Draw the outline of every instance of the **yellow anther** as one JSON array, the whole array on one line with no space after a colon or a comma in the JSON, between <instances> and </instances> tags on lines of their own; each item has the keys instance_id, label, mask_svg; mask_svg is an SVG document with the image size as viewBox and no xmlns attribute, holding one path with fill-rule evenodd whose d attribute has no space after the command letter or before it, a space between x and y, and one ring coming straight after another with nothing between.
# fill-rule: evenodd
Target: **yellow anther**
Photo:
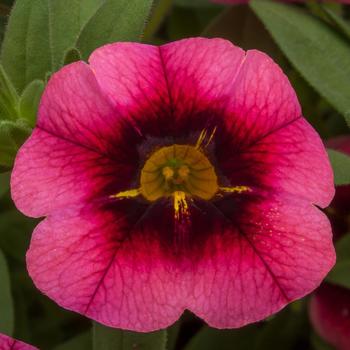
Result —
<instances>
[{"instance_id":1,"label":"yellow anther","mask_svg":"<svg viewBox=\"0 0 350 350\"><path fill-rule=\"evenodd\" d=\"M190 171L189 167L185 165L181 166L178 170L178 174L181 179L187 179L188 175L189 175Z\"/></svg>"},{"instance_id":2,"label":"yellow anther","mask_svg":"<svg viewBox=\"0 0 350 350\"><path fill-rule=\"evenodd\" d=\"M167 166L163 168L162 173L164 177L166 180L170 180L174 175L174 171L171 167Z\"/></svg>"},{"instance_id":3,"label":"yellow anther","mask_svg":"<svg viewBox=\"0 0 350 350\"><path fill-rule=\"evenodd\" d=\"M136 197L141 194L140 189L130 189L132 190L128 190L120 192L116 194L110 196L110 198L131 198Z\"/></svg>"},{"instance_id":4,"label":"yellow anther","mask_svg":"<svg viewBox=\"0 0 350 350\"><path fill-rule=\"evenodd\" d=\"M205 147L206 147L210 144L214 137L217 129L217 127L215 127L212 132L206 144L205 143Z\"/></svg>"},{"instance_id":5,"label":"yellow anther","mask_svg":"<svg viewBox=\"0 0 350 350\"><path fill-rule=\"evenodd\" d=\"M196 144L195 148L198 149L204 148L208 146L212 141L215 135L217 128L218 127L215 127L208 138L208 140L207 137L207 130L205 129L202 130L196 143ZM205 143L206 138L207 140Z\"/></svg>"},{"instance_id":6,"label":"yellow anther","mask_svg":"<svg viewBox=\"0 0 350 350\"><path fill-rule=\"evenodd\" d=\"M207 132L204 128L204 130L202 130L196 143L195 149L200 149L206 137Z\"/></svg>"},{"instance_id":7,"label":"yellow anther","mask_svg":"<svg viewBox=\"0 0 350 350\"><path fill-rule=\"evenodd\" d=\"M176 191L173 193L174 203L174 215L177 220L184 216L188 215L188 205L185 192L181 191Z\"/></svg>"},{"instance_id":8,"label":"yellow anther","mask_svg":"<svg viewBox=\"0 0 350 350\"><path fill-rule=\"evenodd\" d=\"M251 190L251 188L247 186L236 186L234 187L220 187L219 190L226 193L237 193L250 192Z\"/></svg>"}]
</instances>

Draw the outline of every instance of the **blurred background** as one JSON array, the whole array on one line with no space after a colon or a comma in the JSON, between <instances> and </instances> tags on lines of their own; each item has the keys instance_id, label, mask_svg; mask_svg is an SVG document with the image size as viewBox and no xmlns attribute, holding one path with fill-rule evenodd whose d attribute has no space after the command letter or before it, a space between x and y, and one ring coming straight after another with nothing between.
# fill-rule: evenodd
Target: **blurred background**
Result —
<instances>
[{"instance_id":1,"label":"blurred background","mask_svg":"<svg viewBox=\"0 0 350 350\"><path fill-rule=\"evenodd\" d=\"M293 303L276 315L263 322L236 330L221 331L209 328L189 312L167 331L167 349L204 350L210 349L303 350L350 349L350 184L350 139L348 125L350 117L350 6L338 3L310 1L296 4L278 4L268 1L256 0L251 3L232 6L214 3L207 0L158 0L153 3L142 20L140 33L116 34L113 40L136 40L142 33L142 42L158 44L192 36L223 37L246 49L259 49L274 58L288 76L297 93L305 116L319 133L328 148L334 169L337 188L336 197L326 212L332 223L338 258L337 264L321 287L312 295ZM10 197L9 186L10 173L15 154L35 124L36 112L40 96L50 74L64 64L86 57L86 53L100 43L83 43L77 48L73 42L62 49L56 67L47 67L44 59L47 42L41 23L45 15L42 9L50 0L18 1L12 15L13 0L0 0L0 42L4 41L1 55L0 80L0 325L0 331L45 349L68 350L93 349L91 321L59 307L36 289L27 274L25 264L25 255L33 229L39 221L25 217L15 209ZM17 53L25 48L34 52L23 65L30 65L31 76L24 79L20 70ZM135 344L125 345L125 349L154 349L151 336ZM78 3L83 7L93 0L51 0L66 4L67 12ZM107 22L117 26L122 19L116 11L109 11ZM65 16L57 17L63 36L66 27ZM96 7L107 5L113 7L113 1L100 0ZM129 0L136 8L142 1ZM95 326L95 332L109 332ZM87 17L87 21L95 15L92 11ZM102 33L101 45L105 40ZM7 23L8 29L4 40Z\"/></svg>"}]
</instances>

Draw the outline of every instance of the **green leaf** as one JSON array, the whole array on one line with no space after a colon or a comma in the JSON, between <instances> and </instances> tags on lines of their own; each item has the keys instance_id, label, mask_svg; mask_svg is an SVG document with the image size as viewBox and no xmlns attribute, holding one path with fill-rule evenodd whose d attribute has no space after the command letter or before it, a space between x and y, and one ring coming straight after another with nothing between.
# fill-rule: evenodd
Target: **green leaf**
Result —
<instances>
[{"instance_id":1,"label":"green leaf","mask_svg":"<svg viewBox=\"0 0 350 350\"><path fill-rule=\"evenodd\" d=\"M350 184L350 157L347 155L338 151L333 150L331 149L327 149L328 153L334 173L334 181L336 185L341 185Z\"/></svg>"},{"instance_id":2,"label":"green leaf","mask_svg":"<svg viewBox=\"0 0 350 350\"><path fill-rule=\"evenodd\" d=\"M185 350L233 350L231 349L240 350L253 349L253 348L258 331L255 327L250 326L242 328L238 330L219 330L210 328L205 326L191 339L189 343L185 348Z\"/></svg>"},{"instance_id":3,"label":"green leaf","mask_svg":"<svg viewBox=\"0 0 350 350\"><path fill-rule=\"evenodd\" d=\"M77 39L82 29L88 21L96 12L104 2L104 0L47 0L49 7L49 13L51 36L51 44L53 64L52 71L56 70L63 64L64 55L69 48L74 47ZM62 30L62 25L64 26L64 30Z\"/></svg>"},{"instance_id":4,"label":"green leaf","mask_svg":"<svg viewBox=\"0 0 350 350\"><path fill-rule=\"evenodd\" d=\"M0 45L1 43L2 42L5 31L6 23L6 17L4 15L0 14Z\"/></svg>"},{"instance_id":5,"label":"green leaf","mask_svg":"<svg viewBox=\"0 0 350 350\"><path fill-rule=\"evenodd\" d=\"M13 83L18 92L21 92L28 83L35 79L42 79L45 72L51 69L52 65L52 60L50 50L48 19L48 8L46 0L18 0L12 9L4 39L0 58L5 70Z\"/></svg>"},{"instance_id":6,"label":"green leaf","mask_svg":"<svg viewBox=\"0 0 350 350\"><path fill-rule=\"evenodd\" d=\"M327 277L327 281L336 284L350 289L350 234L347 234L337 241L335 246L336 250L337 259L336 264Z\"/></svg>"},{"instance_id":7,"label":"green leaf","mask_svg":"<svg viewBox=\"0 0 350 350\"><path fill-rule=\"evenodd\" d=\"M350 233L343 235L336 243L335 246L336 250L337 262L339 262L347 260L347 259L350 260Z\"/></svg>"},{"instance_id":8,"label":"green leaf","mask_svg":"<svg viewBox=\"0 0 350 350\"><path fill-rule=\"evenodd\" d=\"M91 332L86 332L81 334L55 347L54 350L91 350L92 348L92 337Z\"/></svg>"},{"instance_id":9,"label":"green leaf","mask_svg":"<svg viewBox=\"0 0 350 350\"><path fill-rule=\"evenodd\" d=\"M173 0L175 5L183 7L204 8L202 7L219 7L219 5L212 2L212 0L190 0L192 1L184 0Z\"/></svg>"},{"instance_id":10,"label":"green leaf","mask_svg":"<svg viewBox=\"0 0 350 350\"><path fill-rule=\"evenodd\" d=\"M312 349L317 350L335 350L334 347L333 347L328 344L315 333L313 333L312 332L310 341L312 346Z\"/></svg>"},{"instance_id":11,"label":"green leaf","mask_svg":"<svg viewBox=\"0 0 350 350\"><path fill-rule=\"evenodd\" d=\"M14 87L7 75L2 65L0 63L0 113L2 117L1 119L15 119L18 115L18 96Z\"/></svg>"},{"instance_id":12,"label":"green leaf","mask_svg":"<svg viewBox=\"0 0 350 350\"><path fill-rule=\"evenodd\" d=\"M10 172L3 172L5 173L0 173L0 197L1 197L9 191L10 181Z\"/></svg>"},{"instance_id":13,"label":"green leaf","mask_svg":"<svg viewBox=\"0 0 350 350\"><path fill-rule=\"evenodd\" d=\"M35 79L44 80L47 72L55 72L63 63L64 54L68 48L74 47L77 38L82 28L99 7L104 0L17 0L11 12L2 48L0 59L6 71L18 92L22 92L26 85Z\"/></svg>"},{"instance_id":14,"label":"green leaf","mask_svg":"<svg viewBox=\"0 0 350 350\"><path fill-rule=\"evenodd\" d=\"M165 350L166 346L166 330L161 330L156 332L146 333L139 333L110 328L94 322L93 327L93 350L132 350L136 349L149 350Z\"/></svg>"},{"instance_id":15,"label":"green leaf","mask_svg":"<svg viewBox=\"0 0 350 350\"><path fill-rule=\"evenodd\" d=\"M350 123L350 91L349 87L350 75L350 46L348 42L325 23L300 9L295 6L289 6L284 4L262 0L253 0L250 4L252 8L265 25L286 56L312 86L337 110L344 116L348 123Z\"/></svg>"},{"instance_id":16,"label":"green leaf","mask_svg":"<svg viewBox=\"0 0 350 350\"><path fill-rule=\"evenodd\" d=\"M230 7L220 13L209 25L204 31L202 36L215 38L219 37L227 39L246 50L251 49L257 49L267 53L275 59L281 55L280 50L274 42L271 36L267 31L262 23L252 10L247 5L239 5Z\"/></svg>"},{"instance_id":17,"label":"green leaf","mask_svg":"<svg viewBox=\"0 0 350 350\"><path fill-rule=\"evenodd\" d=\"M0 166L8 169L12 167L14 159L18 149L29 135L31 130L25 122L21 120L17 120L16 122L7 120L0 120Z\"/></svg>"},{"instance_id":18,"label":"green leaf","mask_svg":"<svg viewBox=\"0 0 350 350\"><path fill-rule=\"evenodd\" d=\"M331 270L326 279L328 282L342 286L350 289L350 259L348 259L348 260L337 262L334 268Z\"/></svg>"},{"instance_id":19,"label":"green leaf","mask_svg":"<svg viewBox=\"0 0 350 350\"><path fill-rule=\"evenodd\" d=\"M254 350L264 350L277 349L290 350L298 348L298 343L303 335L308 336L308 329L307 331L308 320L306 310L300 305L294 303L287 308L283 310L269 320L265 322L265 326L256 338L256 344Z\"/></svg>"},{"instance_id":20,"label":"green leaf","mask_svg":"<svg viewBox=\"0 0 350 350\"><path fill-rule=\"evenodd\" d=\"M154 7L152 13L152 15L146 26L144 33L144 39L145 41L152 40L154 35L160 27L163 22L165 19L166 15L170 12L171 8L173 5L173 1L171 0L159 0Z\"/></svg>"},{"instance_id":21,"label":"green leaf","mask_svg":"<svg viewBox=\"0 0 350 350\"><path fill-rule=\"evenodd\" d=\"M335 12L331 9L325 6L322 6L323 11L338 29L340 31L346 36L350 39L350 24Z\"/></svg>"},{"instance_id":22,"label":"green leaf","mask_svg":"<svg viewBox=\"0 0 350 350\"><path fill-rule=\"evenodd\" d=\"M17 146L11 134L10 128L8 126L7 121L0 121L0 166L1 171L5 171L10 170L13 164L14 158L16 154L17 148Z\"/></svg>"},{"instance_id":23,"label":"green leaf","mask_svg":"<svg viewBox=\"0 0 350 350\"><path fill-rule=\"evenodd\" d=\"M180 332L181 324L181 320L178 320L178 321L167 329L167 344L166 349L169 350L176 350L176 348L178 337Z\"/></svg>"},{"instance_id":24,"label":"green leaf","mask_svg":"<svg viewBox=\"0 0 350 350\"><path fill-rule=\"evenodd\" d=\"M139 41L141 37L147 19L151 10L153 0L106 0L87 24L82 31L78 39L76 46L81 53L83 58L87 59L93 50L105 44L120 41Z\"/></svg>"},{"instance_id":25,"label":"green leaf","mask_svg":"<svg viewBox=\"0 0 350 350\"><path fill-rule=\"evenodd\" d=\"M40 99L44 89L44 85L43 81L39 80L34 80L25 88L20 98L19 105L19 111L20 117L26 120L31 127L34 127L35 125L37 114Z\"/></svg>"},{"instance_id":26,"label":"green leaf","mask_svg":"<svg viewBox=\"0 0 350 350\"><path fill-rule=\"evenodd\" d=\"M0 213L0 249L5 252L8 256L17 260L22 263L25 259L25 253L28 247L30 239L30 235L35 226L38 222L38 220L34 220L26 217L16 210L2 210Z\"/></svg>"},{"instance_id":27,"label":"green leaf","mask_svg":"<svg viewBox=\"0 0 350 350\"><path fill-rule=\"evenodd\" d=\"M9 273L5 257L0 250L0 279L1 283L0 288L0 333L4 333L12 335L13 331L14 323L14 314L12 298L10 284Z\"/></svg>"},{"instance_id":28,"label":"green leaf","mask_svg":"<svg viewBox=\"0 0 350 350\"><path fill-rule=\"evenodd\" d=\"M65 65L81 60L81 55L78 49L74 48L70 48L72 49L67 50L64 57L64 65Z\"/></svg>"}]
</instances>

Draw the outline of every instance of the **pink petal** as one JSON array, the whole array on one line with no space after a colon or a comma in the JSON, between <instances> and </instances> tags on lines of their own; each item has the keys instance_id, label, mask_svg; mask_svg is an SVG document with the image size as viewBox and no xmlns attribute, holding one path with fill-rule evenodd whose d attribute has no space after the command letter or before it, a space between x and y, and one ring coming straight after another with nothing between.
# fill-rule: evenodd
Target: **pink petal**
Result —
<instances>
[{"instance_id":1,"label":"pink petal","mask_svg":"<svg viewBox=\"0 0 350 350\"><path fill-rule=\"evenodd\" d=\"M276 64L266 55L260 52L252 50L248 51L246 60L237 77L236 82L227 116L227 137L219 140L222 144L223 149L231 150L231 155L229 152L218 154L225 163L232 162L229 177L236 176L234 168L240 166L249 168L251 174L257 175L256 183L262 187L267 186L276 191L285 191L297 196L303 197L311 202L323 207L329 204L334 194L333 175L324 147L319 137L303 118L297 98L287 78ZM236 157L241 161L237 163Z\"/></svg>"},{"instance_id":2,"label":"pink petal","mask_svg":"<svg viewBox=\"0 0 350 350\"><path fill-rule=\"evenodd\" d=\"M111 102L137 123L141 132L152 133L157 136L163 136L169 133L184 136L200 126L193 124L189 125L191 118L195 118L200 111L205 111L210 104L211 108L217 99L225 98L230 92L233 81L244 58L244 51L227 41L220 39L211 39L196 38L182 40L159 47L132 43L118 43L104 46L96 50L90 57L90 63L102 88L110 98ZM182 118L186 118L185 125L180 125Z\"/></svg>"},{"instance_id":3,"label":"pink petal","mask_svg":"<svg viewBox=\"0 0 350 350\"><path fill-rule=\"evenodd\" d=\"M299 118L282 127L269 132L247 145L235 145L237 138L234 131L231 138L223 142L223 147L238 149L229 155L219 151L217 155L222 165L222 169L231 182L235 184L239 183L259 189L267 189L272 192L286 192L303 198L322 207L326 207L334 196L333 174L327 154L319 136L304 118Z\"/></svg>"},{"instance_id":4,"label":"pink petal","mask_svg":"<svg viewBox=\"0 0 350 350\"><path fill-rule=\"evenodd\" d=\"M30 248L27 254L27 264L29 273L38 288L63 307L78 312L107 325L120 328L146 332L166 327L176 321L183 311L183 306L186 301L183 297L174 266L166 262L165 254L160 250L159 242L151 239L133 235L126 222L126 218L117 217L112 213L95 209L91 213L89 209L80 210L68 209L57 212L43 221L34 231ZM133 222L134 230L139 219ZM129 207L129 212L133 210Z\"/></svg>"},{"instance_id":5,"label":"pink petal","mask_svg":"<svg viewBox=\"0 0 350 350\"><path fill-rule=\"evenodd\" d=\"M55 75L48 85L41 103L38 126L17 157L12 179L13 198L20 209L32 216L49 215L35 230L27 258L29 272L38 288L65 308L79 312L107 325L140 331L149 331L165 327L173 323L187 307L215 327L238 327L264 318L280 309L290 301L302 297L316 287L335 262L329 224L325 217L312 203L323 206L328 204L333 194L332 172L320 139L303 118L296 96L288 80L275 63L265 55L256 51L244 52L227 41L200 39L183 40L157 48L152 46L127 43L107 45L95 51L90 59L91 68L82 62L70 65ZM202 129L209 131L218 128L206 151L215 161L222 186L249 185L253 191L238 195L217 196L210 201L190 200L188 221L174 221L173 205L169 197L151 204L140 198L110 200L111 194L138 186L140 168L154 148L175 143L195 144Z\"/></svg>"},{"instance_id":6,"label":"pink petal","mask_svg":"<svg viewBox=\"0 0 350 350\"><path fill-rule=\"evenodd\" d=\"M178 318L186 307L211 325L219 328L236 327L262 319L286 305L289 301L299 298L316 288L334 263L334 254L329 223L321 212L307 203L301 203L298 199L284 199L254 200L240 208L244 214L232 207L219 203L217 209L208 212L206 217L191 215L196 225L181 238L172 226L166 212L158 212L157 219L150 214L140 213L137 220L116 216L114 211L106 211L99 209L65 210L50 216L36 228L27 257L28 270L37 287L63 307L79 312L107 325L139 331L150 331L168 326ZM166 235L180 240L181 246L164 245ZM128 208L124 212L130 213L132 202ZM141 224L140 217L148 219ZM202 230L202 243L200 239L200 230Z\"/></svg>"},{"instance_id":7,"label":"pink petal","mask_svg":"<svg viewBox=\"0 0 350 350\"><path fill-rule=\"evenodd\" d=\"M285 191L305 198L310 201L323 207L328 205L334 193L332 172L323 146L317 134L302 119L301 110L294 91L287 78L276 64L266 55L257 51L250 51L246 54L226 40L197 38L178 41L158 48L139 44L121 43L104 46L93 53L90 59L90 63L96 73L99 83L115 105L138 124L141 131L157 137L167 135L183 137L190 132L199 132L202 128L218 127L216 142L221 143L221 147L217 147L217 155L229 170L227 163L232 160L231 168L237 166L232 155L239 157L241 150L244 154L247 148L253 148L252 152L257 151L257 147L264 148L263 152L269 159L270 166L263 170L265 178L260 185L267 186L276 191ZM286 141L285 137L295 137L296 143ZM229 178L239 175L232 172L224 174ZM255 167L261 169L262 165L258 160ZM272 166L277 159L276 167ZM242 167L246 164L239 163Z\"/></svg>"},{"instance_id":8,"label":"pink petal","mask_svg":"<svg viewBox=\"0 0 350 350\"><path fill-rule=\"evenodd\" d=\"M103 96L91 70L85 63L79 62L65 67L53 76L46 89L40 105L39 118L35 131L20 150L16 158L11 182L12 192L12 197L20 210L30 216L42 216L57 208L70 204L78 203L84 199L90 201L95 194L103 195L102 189L112 183L109 194L116 189L112 186L125 186L125 172L130 179L130 167L134 167L138 157L127 144L130 140L120 140L122 128L119 124L118 113L111 107L107 99Z\"/></svg>"},{"instance_id":9,"label":"pink petal","mask_svg":"<svg viewBox=\"0 0 350 350\"><path fill-rule=\"evenodd\" d=\"M20 341L13 339L6 335L2 334L0 334L0 350L39 350L35 347Z\"/></svg>"},{"instance_id":10,"label":"pink petal","mask_svg":"<svg viewBox=\"0 0 350 350\"><path fill-rule=\"evenodd\" d=\"M335 257L330 226L326 216L316 208L295 198L268 198L248 205L243 211L230 208L233 214L225 213L225 207L220 209L232 224L233 231L219 232L213 239L209 239L202 260L197 267L190 284L192 293L188 308L212 326L219 328L229 328L240 327L246 324L260 320L283 308L286 304L309 293L318 286L335 262Z\"/></svg>"},{"instance_id":11,"label":"pink petal","mask_svg":"<svg viewBox=\"0 0 350 350\"><path fill-rule=\"evenodd\" d=\"M328 284L323 284L315 293L312 297L309 310L312 324L319 335L328 342L339 350L350 350L350 293L349 289L334 285Z\"/></svg>"}]
</instances>

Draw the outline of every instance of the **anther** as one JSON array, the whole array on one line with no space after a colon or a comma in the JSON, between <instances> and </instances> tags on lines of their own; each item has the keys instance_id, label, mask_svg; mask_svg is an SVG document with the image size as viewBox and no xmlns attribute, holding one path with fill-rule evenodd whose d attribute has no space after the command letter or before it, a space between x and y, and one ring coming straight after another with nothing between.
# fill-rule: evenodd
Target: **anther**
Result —
<instances>
[{"instance_id":1,"label":"anther","mask_svg":"<svg viewBox=\"0 0 350 350\"><path fill-rule=\"evenodd\" d=\"M174 172L172 168L168 166L167 166L162 169L162 173L165 179L168 180L172 179L174 175Z\"/></svg>"},{"instance_id":2,"label":"anther","mask_svg":"<svg viewBox=\"0 0 350 350\"><path fill-rule=\"evenodd\" d=\"M190 172L190 168L189 170L188 166L184 165L182 166L178 169L178 173L179 177L183 180L187 179L188 176Z\"/></svg>"}]
</instances>

